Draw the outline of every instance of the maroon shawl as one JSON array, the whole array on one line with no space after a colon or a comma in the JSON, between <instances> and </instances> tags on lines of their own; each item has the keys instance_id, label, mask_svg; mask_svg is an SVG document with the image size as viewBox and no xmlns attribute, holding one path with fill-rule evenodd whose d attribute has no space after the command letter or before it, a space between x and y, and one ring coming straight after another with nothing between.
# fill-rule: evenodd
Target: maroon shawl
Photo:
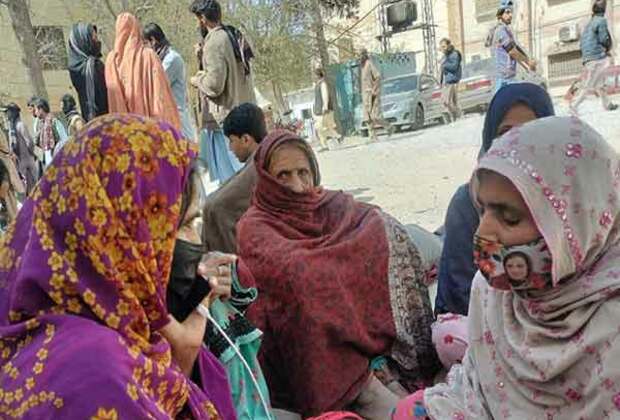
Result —
<instances>
[{"instance_id":1,"label":"maroon shawl","mask_svg":"<svg viewBox=\"0 0 620 420\"><path fill-rule=\"evenodd\" d=\"M387 216L377 207L357 202L349 194L317 188L311 193L299 194L278 183L265 169L270 154L281 144L297 138L287 131L276 131L263 141L255 156L258 179L251 207L238 224L239 254L253 274L260 296L248 313L249 318L265 333L261 361L269 384L274 406L296 411L308 416L344 408L357 397L369 377L369 363L373 357L390 354L397 338L389 276L391 246L386 233ZM424 345L430 348L430 302L426 293L427 306L424 327ZM320 177L313 152L307 147L307 152L315 170L315 185L319 185ZM410 283L416 282L416 277L410 277Z\"/></svg>"}]
</instances>

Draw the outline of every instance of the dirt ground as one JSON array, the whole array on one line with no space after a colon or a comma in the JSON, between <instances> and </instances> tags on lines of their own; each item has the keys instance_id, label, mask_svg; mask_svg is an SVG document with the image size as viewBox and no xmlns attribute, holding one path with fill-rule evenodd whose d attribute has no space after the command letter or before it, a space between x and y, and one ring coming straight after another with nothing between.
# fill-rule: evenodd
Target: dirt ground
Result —
<instances>
[{"instance_id":1,"label":"dirt ground","mask_svg":"<svg viewBox=\"0 0 620 420\"><path fill-rule=\"evenodd\" d=\"M456 188L468 181L474 168L481 141L483 115L474 114L447 126L433 126L417 132L403 133L389 138L382 135L376 143L360 145L361 139L347 139L340 149L318 153L324 185L329 188L344 190L351 193L359 200L378 205L405 224L415 223L432 231L443 225L446 209ZM602 111L599 103L591 100L583 104L580 116L593 126L620 151L620 111L610 112ZM556 103L557 115L568 115L564 103Z\"/></svg>"}]
</instances>

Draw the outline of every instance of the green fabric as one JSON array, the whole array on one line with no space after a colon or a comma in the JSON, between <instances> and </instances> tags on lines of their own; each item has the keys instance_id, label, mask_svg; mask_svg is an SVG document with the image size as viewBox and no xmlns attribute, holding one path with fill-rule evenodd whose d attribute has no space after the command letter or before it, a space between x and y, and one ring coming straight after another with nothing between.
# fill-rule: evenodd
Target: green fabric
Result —
<instances>
[{"instance_id":1,"label":"green fabric","mask_svg":"<svg viewBox=\"0 0 620 420\"><path fill-rule=\"evenodd\" d=\"M235 306L248 306L256 297L256 289L243 289L240 284L236 275L236 269L233 269L233 282L232 289L234 298L224 303L218 299L211 304L210 311L213 318L235 344L251 369L267 406L271 411L269 393L261 368L256 358L260 347L262 332L255 328L243 335L234 335L229 329L232 319L244 316ZM226 368L234 402L239 420L271 420L276 418L270 411L266 412L254 383L248 370L232 347L228 346L219 356L219 360Z\"/></svg>"}]
</instances>

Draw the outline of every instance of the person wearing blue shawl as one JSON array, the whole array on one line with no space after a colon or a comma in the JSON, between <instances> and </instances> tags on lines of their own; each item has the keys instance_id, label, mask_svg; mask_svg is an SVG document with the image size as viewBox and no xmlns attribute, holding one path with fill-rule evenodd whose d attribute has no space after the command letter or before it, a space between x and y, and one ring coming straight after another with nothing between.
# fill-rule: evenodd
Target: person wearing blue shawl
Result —
<instances>
[{"instance_id":1,"label":"person wearing blue shawl","mask_svg":"<svg viewBox=\"0 0 620 420\"><path fill-rule=\"evenodd\" d=\"M438 289L435 307L436 314L451 313L467 315L468 311L471 284L477 269L474 264L473 253L473 238L479 224L479 216L470 195L469 183L458 188L451 200L446 214L444 244L440 261L438 280ZM504 86L496 93L489 106L485 119L482 138L482 144L478 158L482 157L490 148L494 140L514 127L535 119L555 115L553 104L547 92L537 85L530 83L515 83Z\"/></svg>"}]
</instances>

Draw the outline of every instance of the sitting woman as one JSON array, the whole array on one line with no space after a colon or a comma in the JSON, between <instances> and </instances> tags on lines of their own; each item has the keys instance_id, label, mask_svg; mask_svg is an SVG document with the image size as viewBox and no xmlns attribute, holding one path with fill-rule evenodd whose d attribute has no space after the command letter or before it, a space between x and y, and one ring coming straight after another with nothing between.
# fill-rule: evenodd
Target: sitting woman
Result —
<instances>
[{"instance_id":1,"label":"sitting woman","mask_svg":"<svg viewBox=\"0 0 620 420\"><path fill-rule=\"evenodd\" d=\"M181 214L185 215L179 226L173 256L170 280L167 290L167 306L170 313L180 321L184 321L194 313L196 308L204 301L208 301L210 321L204 333L203 341L213 356L217 357L225 369L225 374L228 378L236 411L236 419L271 420L273 416L270 407L268 390L257 359L262 333L250 324L243 314L248 305L254 301L257 294L254 288L245 289L240 286L237 271L244 273L243 263L237 265L237 259L235 255L212 252L207 254L196 223L201 221L200 209L204 207L204 192L199 171L192 169L181 202ZM200 364L195 362L191 377L195 382L201 383ZM209 382L215 377L211 371ZM203 279L210 279L209 284ZM227 419L232 417L222 416Z\"/></svg>"},{"instance_id":2,"label":"sitting woman","mask_svg":"<svg viewBox=\"0 0 620 420\"><path fill-rule=\"evenodd\" d=\"M219 364L201 347L207 320L194 310L182 324L167 313L165 296L180 216L180 205L191 159L195 156L189 145L169 124L127 115L111 115L92 122L60 151L8 230L0 245L0 354L3 366L0 381L4 402L0 407L0 417L33 419L48 418L158 418L231 419L235 415L226 381L213 385ZM187 378L196 360L201 366L202 389Z\"/></svg>"},{"instance_id":3,"label":"sitting woman","mask_svg":"<svg viewBox=\"0 0 620 420\"><path fill-rule=\"evenodd\" d=\"M248 311L248 317L265 333L261 361L275 407L297 412L306 417L349 407L365 418L381 420L388 419L398 394L420 387L438 371L439 363L431 341L432 310L418 251L402 225L375 206L357 202L349 195L321 188L317 159L306 142L288 131L275 131L262 142L255 156L257 182L252 205L238 224L239 254L254 276L260 296ZM377 380L380 376L390 389Z\"/></svg>"},{"instance_id":4,"label":"sitting woman","mask_svg":"<svg viewBox=\"0 0 620 420\"><path fill-rule=\"evenodd\" d=\"M446 215L444 244L439 266L438 288L435 306L435 312L439 314L449 313L467 315L471 285L477 269L474 263L472 239L479 223L479 217L471 201L469 184L465 184L458 189L451 200ZM485 119L482 137L483 143L478 157L482 157L489 149L495 139L508 131L514 126L520 125L535 119L555 115L552 102L547 92L537 85L529 83L514 83L501 88L490 103Z\"/></svg>"},{"instance_id":5,"label":"sitting woman","mask_svg":"<svg viewBox=\"0 0 620 420\"><path fill-rule=\"evenodd\" d=\"M488 153L481 159L473 177L472 193L482 214L475 241L477 264L480 269L474 280L468 322L470 345L462 365L454 366L448 377L448 383L429 388L400 403L394 419L410 419L409 412L425 409L430 419L591 419L618 418L620 411L618 318L620 314L620 206L617 195L620 166L619 155L597 132L576 118L549 117L514 129L495 142ZM527 261L526 280L507 260ZM508 281L498 281L505 273Z\"/></svg>"}]
</instances>

